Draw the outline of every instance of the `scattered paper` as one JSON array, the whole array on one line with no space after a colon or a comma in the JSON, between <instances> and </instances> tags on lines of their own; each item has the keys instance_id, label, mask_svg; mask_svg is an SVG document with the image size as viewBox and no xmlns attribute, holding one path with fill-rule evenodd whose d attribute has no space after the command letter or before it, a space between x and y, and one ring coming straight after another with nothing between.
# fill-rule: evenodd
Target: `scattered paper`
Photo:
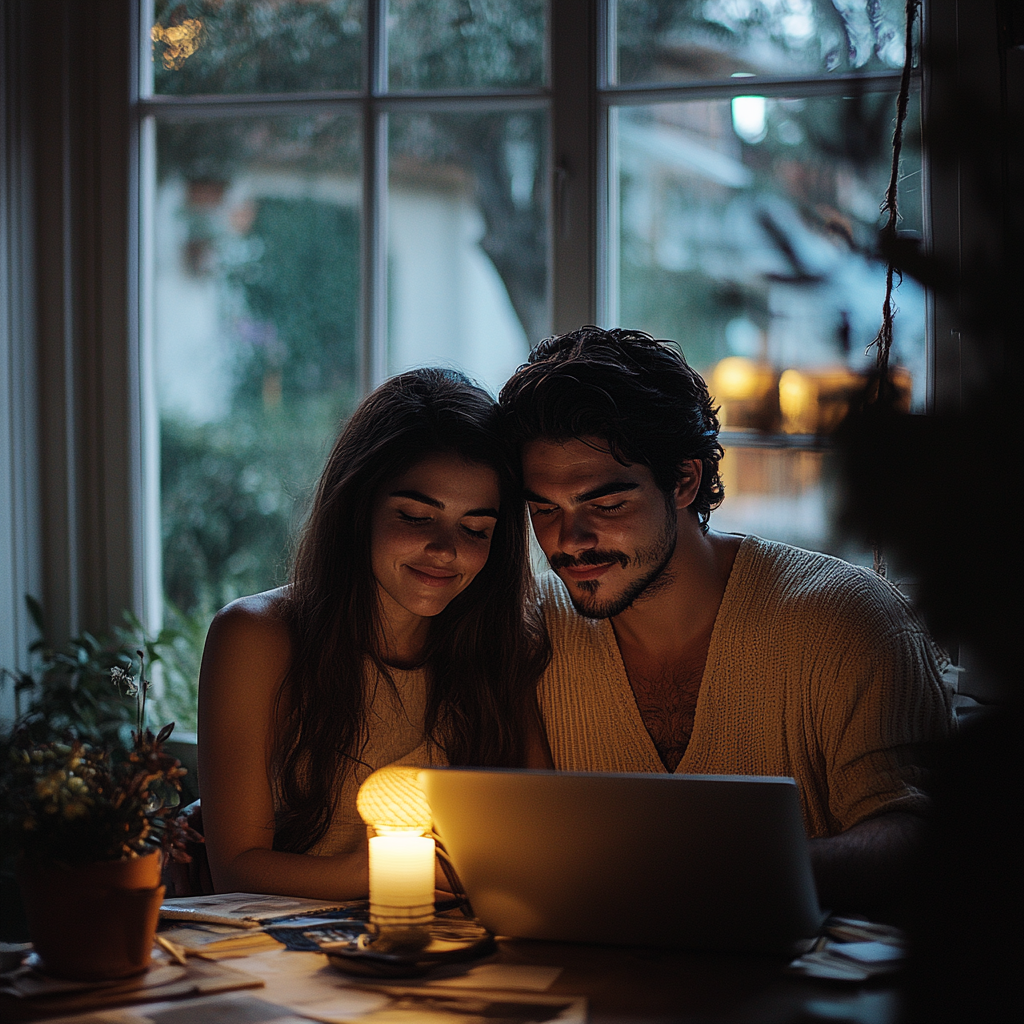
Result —
<instances>
[{"instance_id":1,"label":"scattered paper","mask_svg":"<svg viewBox=\"0 0 1024 1024\"><path fill-rule=\"evenodd\" d=\"M904 932L895 926L871 921L863 918L833 915L826 922L824 931L829 937L845 943L851 943L863 941L876 941L903 947L906 943Z\"/></svg>"},{"instance_id":2,"label":"scattered paper","mask_svg":"<svg viewBox=\"0 0 1024 1024\"><path fill-rule=\"evenodd\" d=\"M790 972L810 977L859 982L865 981L872 977L893 972L901 967L905 957L905 950L901 947L879 942L834 943L826 941L824 945L792 961L788 968Z\"/></svg>"},{"instance_id":3,"label":"scattered paper","mask_svg":"<svg viewBox=\"0 0 1024 1024\"><path fill-rule=\"evenodd\" d=\"M471 992L448 989L420 987L382 989L352 988L333 1001L305 1005L299 1008L300 1013L324 1024L423 1024L427 1022L470 1024L494 1024L495 1019L507 1024L587 1024L586 1000L582 998L518 994L481 990ZM359 993L375 997L356 1006L351 1000Z\"/></svg>"},{"instance_id":4,"label":"scattered paper","mask_svg":"<svg viewBox=\"0 0 1024 1024\"><path fill-rule=\"evenodd\" d=\"M902 948L876 941L839 943L827 947L830 953L864 964L884 964L897 963L903 960L905 956L905 952Z\"/></svg>"},{"instance_id":5,"label":"scattered paper","mask_svg":"<svg viewBox=\"0 0 1024 1024\"><path fill-rule=\"evenodd\" d=\"M281 944L261 929L242 929L232 926L194 924L158 932L159 937L182 949L187 954L196 955L217 959L232 957L243 957L257 951L281 948Z\"/></svg>"},{"instance_id":6,"label":"scattered paper","mask_svg":"<svg viewBox=\"0 0 1024 1024\"><path fill-rule=\"evenodd\" d=\"M427 986L465 989L486 989L506 991L527 991L542 992L547 990L561 972L562 968L528 965L484 964L469 968L464 974L458 976L424 981Z\"/></svg>"},{"instance_id":7,"label":"scattered paper","mask_svg":"<svg viewBox=\"0 0 1024 1024\"><path fill-rule=\"evenodd\" d=\"M121 981L96 983L63 981L42 975L27 965L0 980L0 993L15 999L34 1015L54 1017L114 1006L197 996L263 986L263 980L222 965L202 960L190 960L186 967L175 964L155 964L142 975Z\"/></svg>"},{"instance_id":8,"label":"scattered paper","mask_svg":"<svg viewBox=\"0 0 1024 1024\"><path fill-rule=\"evenodd\" d=\"M352 909L365 906L365 901L334 902L284 896L243 893L231 893L206 896L174 898L167 900L160 907L161 918L227 924L247 928L255 928L269 921L301 915Z\"/></svg>"}]
</instances>

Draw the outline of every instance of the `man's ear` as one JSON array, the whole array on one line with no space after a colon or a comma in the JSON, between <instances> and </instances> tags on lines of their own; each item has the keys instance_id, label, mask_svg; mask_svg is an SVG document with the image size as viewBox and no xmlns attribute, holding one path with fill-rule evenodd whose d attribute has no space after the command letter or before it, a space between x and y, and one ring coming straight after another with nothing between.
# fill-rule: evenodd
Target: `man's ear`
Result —
<instances>
[{"instance_id":1,"label":"man's ear","mask_svg":"<svg viewBox=\"0 0 1024 1024\"><path fill-rule=\"evenodd\" d=\"M675 490L675 508L680 509L689 507L695 499L699 489L702 478L703 464L699 458L692 460L686 460L679 464L678 471L678 480Z\"/></svg>"}]
</instances>

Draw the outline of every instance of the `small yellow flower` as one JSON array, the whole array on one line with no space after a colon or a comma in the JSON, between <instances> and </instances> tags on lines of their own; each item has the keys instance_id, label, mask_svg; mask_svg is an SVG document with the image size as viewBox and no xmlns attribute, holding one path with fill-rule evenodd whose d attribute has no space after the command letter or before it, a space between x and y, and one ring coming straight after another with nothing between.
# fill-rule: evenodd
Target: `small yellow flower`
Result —
<instances>
[{"instance_id":1,"label":"small yellow flower","mask_svg":"<svg viewBox=\"0 0 1024 1024\"><path fill-rule=\"evenodd\" d=\"M55 797L58 793L66 778L66 773L57 771L37 780L35 784L35 791L36 797L43 800Z\"/></svg>"}]
</instances>

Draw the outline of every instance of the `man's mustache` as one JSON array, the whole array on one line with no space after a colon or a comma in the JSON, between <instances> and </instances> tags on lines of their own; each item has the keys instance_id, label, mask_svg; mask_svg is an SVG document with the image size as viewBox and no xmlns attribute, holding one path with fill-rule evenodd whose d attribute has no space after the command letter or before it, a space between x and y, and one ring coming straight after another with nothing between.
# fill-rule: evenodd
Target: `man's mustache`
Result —
<instances>
[{"instance_id":1,"label":"man's mustache","mask_svg":"<svg viewBox=\"0 0 1024 1024\"><path fill-rule=\"evenodd\" d=\"M552 569L573 568L606 564L610 562L616 562L625 569L629 565L631 560L625 553L613 550L607 551L593 549L583 552L578 556L571 556L564 552L558 552L549 557L548 561Z\"/></svg>"}]
</instances>

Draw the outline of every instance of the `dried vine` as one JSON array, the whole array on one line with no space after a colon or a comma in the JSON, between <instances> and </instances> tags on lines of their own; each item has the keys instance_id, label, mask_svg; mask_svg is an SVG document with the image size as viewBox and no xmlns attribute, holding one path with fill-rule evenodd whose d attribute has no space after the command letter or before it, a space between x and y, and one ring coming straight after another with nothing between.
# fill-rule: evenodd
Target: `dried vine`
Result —
<instances>
[{"instance_id":1,"label":"dried vine","mask_svg":"<svg viewBox=\"0 0 1024 1024\"><path fill-rule=\"evenodd\" d=\"M877 402L884 402L890 390L889 379L889 359L893 338L893 320L895 311L892 302L893 278L896 273L902 282L902 273L894 266L892 257L897 237L899 167L902 147L904 126L908 108L911 76L913 65L913 28L921 0L906 0L905 55L897 101L897 114L892 143L892 159L890 179L880 211L888 216L880 235L881 251L887 254L886 269L886 284L882 312L882 321L878 334L868 347L876 346L877 385ZM878 539L872 545L874 571L884 578L886 574L886 562Z\"/></svg>"},{"instance_id":2,"label":"dried vine","mask_svg":"<svg viewBox=\"0 0 1024 1024\"><path fill-rule=\"evenodd\" d=\"M914 22L920 6L920 0L906 0L905 58L897 101L897 114L892 143L892 159L890 180L880 211L887 214L887 220L880 234L881 250L888 254L886 269L886 286L882 314L882 323L878 333L872 343L877 349L876 354L879 379L879 399L888 376L889 357L893 338L893 316L892 295L894 274L903 275L891 262L897 236L899 168L904 128L908 107L911 75L913 66L913 32Z\"/></svg>"}]
</instances>

